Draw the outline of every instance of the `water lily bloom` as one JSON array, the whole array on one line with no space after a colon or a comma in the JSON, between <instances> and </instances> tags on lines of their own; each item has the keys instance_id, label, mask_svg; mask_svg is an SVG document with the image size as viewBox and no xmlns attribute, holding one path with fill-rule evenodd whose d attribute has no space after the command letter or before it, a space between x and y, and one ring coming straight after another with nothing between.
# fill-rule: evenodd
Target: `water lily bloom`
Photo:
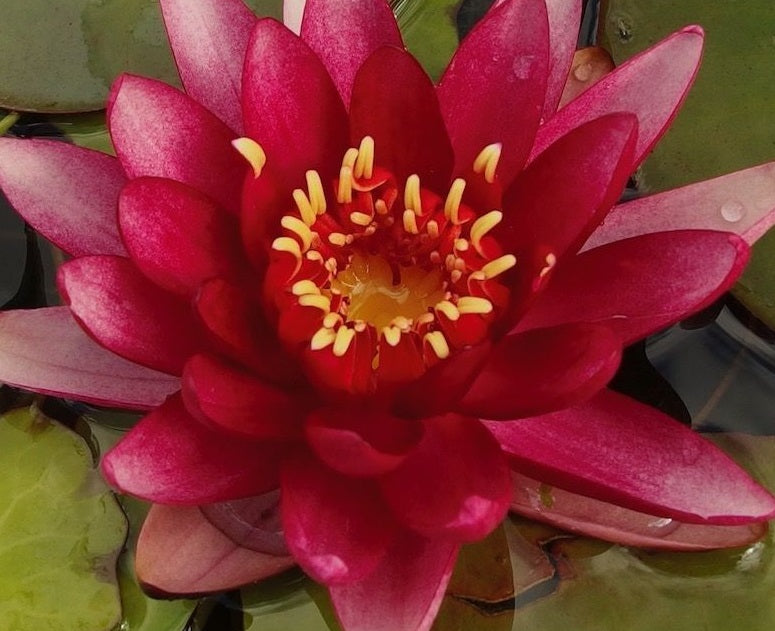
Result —
<instances>
[{"instance_id":1,"label":"water lily bloom","mask_svg":"<svg viewBox=\"0 0 775 631\"><path fill-rule=\"evenodd\" d=\"M255 17L237 0L160 0L185 93L153 80L125 74L112 88L107 116L117 158L51 141L10 139L0 141L0 186L25 219L73 257L59 269L58 286L68 306L0 314L0 380L26 389L149 412L103 460L103 473L117 489L155 503L140 537L137 566L141 581L158 592L193 594L235 587L297 564L327 587L344 629L429 629L461 545L482 538L498 525L509 508L572 530L626 543L682 549L740 545L759 537L775 512L775 499L713 445L654 409L605 388L619 365L622 348L712 303L738 278L752 242L774 221L775 164L616 206L628 178L665 130L688 90L699 65L703 36L698 26L683 29L619 68L558 110L576 41L581 3L562 0L508 0L496 4L462 43L437 86L404 48L393 14L384 0L311 0L286 3L288 25ZM746 211L731 223L718 210L732 199Z\"/></svg>"}]
</instances>

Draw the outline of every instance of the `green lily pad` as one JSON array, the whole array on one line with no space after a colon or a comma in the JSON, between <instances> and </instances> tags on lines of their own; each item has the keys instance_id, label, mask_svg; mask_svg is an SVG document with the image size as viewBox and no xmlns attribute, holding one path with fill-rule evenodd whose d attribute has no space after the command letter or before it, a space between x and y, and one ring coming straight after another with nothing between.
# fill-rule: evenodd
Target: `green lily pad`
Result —
<instances>
[{"instance_id":1,"label":"green lily pad","mask_svg":"<svg viewBox=\"0 0 775 631\"><path fill-rule=\"evenodd\" d=\"M102 110L111 83L120 72L131 72L178 84L177 74L166 37L157 0L5 0L0 28L0 56L3 60L3 71L0 75L0 106L15 110L55 113ZM281 16L282 0L249 0L248 4L261 15Z\"/></svg>"},{"instance_id":2,"label":"green lily pad","mask_svg":"<svg viewBox=\"0 0 775 631\"><path fill-rule=\"evenodd\" d=\"M641 189L645 192L654 192L709 178L775 159L775 83L771 72L775 63L775 4L770 0L748 0L744 2L708 2L704 0L604 0L600 23L602 44L609 48L618 64L675 30L689 23L698 23L706 30L706 45L702 66L695 84L681 112L670 130L644 165L640 175ZM771 328L775 329L775 234L771 233L755 246L752 262L734 291L735 296Z\"/></svg>"},{"instance_id":3,"label":"green lily pad","mask_svg":"<svg viewBox=\"0 0 775 631\"><path fill-rule=\"evenodd\" d=\"M43 416L34 408L12 411L0 417L0 461L3 473L0 479L0 583L0 620L4 629L16 631L61 631L66 628L84 631L108 631L120 620L121 610L115 571L116 559L126 536L126 520L116 501L95 470L92 455L87 444L80 436Z\"/></svg>"}]
</instances>

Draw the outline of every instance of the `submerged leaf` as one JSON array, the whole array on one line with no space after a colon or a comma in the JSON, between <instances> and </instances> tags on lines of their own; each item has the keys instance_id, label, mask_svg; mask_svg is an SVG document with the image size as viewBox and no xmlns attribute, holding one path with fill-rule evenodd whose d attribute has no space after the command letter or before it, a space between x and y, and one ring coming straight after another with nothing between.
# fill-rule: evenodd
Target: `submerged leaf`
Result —
<instances>
[{"instance_id":1,"label":"submerged leaf","mask_svg":"<svg viewBox=\"0 0 775 631\"><path fill-rule=\"evenodd\" d=\"M120 620L121 608L116 581L116 559L126 536L126 521L115 499L95 470L91 452L83 439L31 408L14 410L0 417L0 469L4 472L0 479L0 566L0 618L4 628L16 631L61 631L66 628L90 631L108 631Z\"/></svg>"}]
</instances>

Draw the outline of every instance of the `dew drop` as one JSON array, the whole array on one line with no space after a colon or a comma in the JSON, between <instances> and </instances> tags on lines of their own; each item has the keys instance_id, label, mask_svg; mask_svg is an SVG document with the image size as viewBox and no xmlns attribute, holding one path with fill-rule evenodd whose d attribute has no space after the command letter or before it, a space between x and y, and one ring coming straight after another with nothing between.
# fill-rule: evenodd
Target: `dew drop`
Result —
<instances>
[{"instance_id":1,"label":"dew drop","mask_svg":"<svg viewBox=\"0 0 775 631\"><path fill-rule=\"evenodd\" d=\"M745 216L745 207L739 201L731 200L721 206L720 212L723 219L731 223L739 222Z\"/></svg>"}]
</instances>

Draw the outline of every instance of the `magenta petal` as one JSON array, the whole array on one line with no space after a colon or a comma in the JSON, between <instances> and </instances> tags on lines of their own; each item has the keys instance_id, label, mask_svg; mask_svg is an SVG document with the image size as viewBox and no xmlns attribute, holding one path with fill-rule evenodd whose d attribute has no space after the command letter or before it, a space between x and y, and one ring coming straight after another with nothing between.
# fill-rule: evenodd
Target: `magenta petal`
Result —
<instances>
[{"instance_id":1,"label":"magenta petal","mask_svg":"<svg viewBox=\"0 0 775 631\"><path fill-rule=\"evenodd\" d=\"M741 272L748 258L748 247L743 240L731 233L696 230L655 233L615 242L584 252L558 268L545 291L541 294L518 326L519 330L582 321L603 323L619 334L624 344L640 339L709 305L731 286Z\"/></svg>"},{"instance_id":2,"label":"magenta petal","mask_svg":"<svg viewBox=\"0 0 775 631\"><path fill-rule=\"evenodd\" d=\"M422 437L422 425L418 422L396 417L384 411L356 408L332 408L317 409L309 417L304 428L308 442L320 459L332 468L344 474L356 476L371 476L385 473L396 468Z\"/></svg>"},{"instance_id":3,"label":"magenta petal","mask_svg":"<svg viewBox=\"0 0 775 631\"><path fill-rule=\"evenodd\" d=\"M356 582L330 586L330 593L336 613L344 629L348 631L428 631L431 627L442 600L456 560L458 547L452 543L424 538L406 531L394 543L377 567L367 576Z\"/></svg>"},{"instance_id":4,"label":"magenta petal","mask_svg":"<svg viewBox=\"0 0 775 631\"><path fill-rule=\"evenodd\" d=\"M374 138L377 164L393 171L401 187L408 175L419 174L422 183L427 184L432 190L443 191L448 184L453 162L452 148L442 118L434 86L421 66L410 54L398 48L384 47L374 52L359 69L354 82L350 111L352 140L356 147L363 137L368 135Z\"/></svg>"},{"instance_id":5,"label":"magenta petal","mask_svg":"<svg viewBox=\"0 0 775 631\"><path fill-rule=\"evenodd\" d=\"M699 27L693 26L677 32L619 67L562 109L539 129L531 156L534 158L565 133L585 122L611 112L631 112L637 115L639 120L639 134L635 158L636 164L640 162L654 146L676 114L688 91L698 70L703 44L703 32Z\"/></svg>"},{"instance_id":6,"label":"magenta petal","mask_svg":"<svg viewBox=\"0 0 775 631\"><path fill-rule=\"evenodd\" d=\"M504 217L495 234L505 250L516 255L518 261L529 260L536 246L542 248L542 255L551 252L558 259L568 250L575 252L598 223L600 212L606 212L619 198L633 169L632 159L637 133L637 119L631 114L613 114L596 119L575 128L540 155L515 181L504 194Z\"/></svg>"},{"instance_id":7,"label":"magenta petal","mask_svg":"<svg viewBox=\"0 0 775 631\"><path fill-rule=\"evenodd\" d=\"M198 0L193 3L189 0L160 0L164 22L180 75L188 95L207 107L236 132L241 134L242 124L240 99L242 67L250 34L257 19L241 0Z\"/></svg>"},{"instance_id":8,"label":"magenta petal","mask_svg":"<svg viewBox=\"0 0 775 631\"><path fill-rule=\"evenodd\" d=\"M584 323L544 329L536 329L523 333L506 336L494 348L487 362L460 403L459 409L465 413L483 418L498 419L511 419L538 414L564 408L586 400L606 385L618 368L621 356L621 343L617 335L606 327Z\"/></svg>"},{"instance_id":9,"label":"magenta petal","mask_svg":"<svg viewBox=\"0 0 775 631\"><path fill-rule=\"evenodd\" d=\"M688 524L675 520L642 513L556 488L547 488L544 484L513 471L514 494L510 510L533 519L545 522L567 531L624 545L653 549L690 551L737 547L750 544L762 538L767 533L767 522L761 522L732 526Z\"/></svg>"},{"instance_id":10,"label":"magenta petal","mask_svg":"<svg viewBox=\"0 0 775 631\"><path fill-rule=\"evenodd\" d=\"M345 105L349 105L353 82L357 70L369 55L381 46L404 46L391 7L383 0L307 0L300 36L322 60L335 83Z\"/></svg>"},{"instance_id":11,"label":"magenta petal","mask_svg":"<svg viewBox=\"0 0 775 631\"><path fill-rule=\"evenodd\" d=\"M511 490L506 462L496 442L478 420L455 415L445 415L424 420L425 433L421 441L398 468L384 476L381 481L386 500L399 519L411 529L430 537L439 537L460 542L477 540L490 533L504 517L509 502Z\"/></svg>"},{"instance_id":12,"label":"magenta petal","mask_svg":"<svg viewBox=\"0 0 775 631\"><path fill-rule=\"evenodd\" d=\"M200 345L198 329L186 301L164 291L145 278L125 257L93 256L74 259L60 266L58 277L59 289L79 323L103 346L127 359L163 372L179 375L187 358L196 352Z\"/></svg>"},{"instance_id":13,"label":"magenta petal","mask_svg":"<svg viewBox=\"0 0 775 631\"><path fill-rule=\"evenodd\" d=\"M340 97L322 62L306 44L282 25L271 19L262 19L255 27L248 47L243 76L243 112L247 134L261 144L266 153L267 163L289 190L305 184L305 172L309 169L319 170L324 182L338 173L340 162L347 145L347 115Z\"/></svg>"},{"instance_id":14,"label":"magenta petal","mask_svg":"<svg viewBox=\"0 0 775 631\"><path fill-rule=\"evenodd\" d=\"M154 178L139 178L130 182L123 190L119 199L119 222L122 236L133 262L154 283L172 292L192 295L203 282L213 277L236 278L248 263L241 257L241 237L236 219L221 209L209 198L194 189L173 180Z\"/></svg>"},{"instance_id":15,"label":"magenta petal","mask_svg":"<svg viewBox=\"0 0 775 631\"><path fill-rule=\"evenodd\" d=\"M286 451L271 441L263 444L236 439L211 429L190 416L187 412L179 396L174 396L139 422L102 460L102 471L108 482L121 491L154 502L169 504L196 505L223 501L258 495L277 488L279 481L279 463Z\"/></svg>"},{"instance_id":16,"label":"magenta petal","mask_svg":"<svg viewBox=\"0 0 775 631\"><path fill-rule=\"evenodd\" d=\"M499 441L517 471L551 485L638 511L691 523L732 525L765 520L775 516L775 497L759 485L726 454L688 428L660 412L612 391L604 391L593 399L577 407L546 415L510 422L489 421L484 423Z\"/></svg>"},{"instance_id":17,"label":"magenta petal","mask_svg":"<svg viewBox=\"0 0 775 631\"><path fill-rule=\"evenodd\" d=\"M91 403L142 410L153 408L181 386L178 379L143 367L125 360L96 344L76 323L67 306L25 311L8 311L0 313L0 382L46 394L77 399Z\"/></svg>"},{"instance_id":18,"label":"magenta petal","mask_svg":"<svg viewBox=\"0 0 775 631\"><path fill-rule=\"evenodd\" d=\"M543 113L544 120L548 120L555 112L563 92L577 44L582 14L582 0L545 0L548 15L550 48L548 81Z\"/></svg>"},{"instance_id":19,"label":"magenta petal","mask_svg":"<svg viewBox=\"0 0 775 631\"><path fill-rule=\"evenodd\" d=\"M736 232L751 245L775 223L775 162L773 162L647 197L615 206L603 223L591 236L583 248L587 249L632 236L662 231L688 229L704 229Z\"/></svg>"},{"instance_id":20,"label":"magenta petal","mask_svg":"<svg viewBox=\"0 0 775 631\"><path fill-rule=\"evenodd\" d=\"M230 144L236 135L229 127L201 105L183 93L161 82L131 75L123 75L113 85L108 111L108 119L112 140L119 158L129 178L152 176L172 179L189 185L208 195L229 211L237 213L240 207L240 194L247 163Z\"/></svg>"},{"instance_id":21,"label":"magenta petal","mask_svg":"<svg viewBox=\"0 0 775 631\"><path fill-rule=\"evenodd\" d=\"M228 590L269 577L293 566L293 561L290 557L264 554L240 547L209 522L197 507L153 505L142 527L138 541L134 567L139 581L147 591L162 595L197 595Z\"/></svg>"},{"instance_id":22,"label":"magenta petal","mask_svg":"<svg viewBox=\"0 0 775 631\"><path fill-rule=\"evenodd\" d=\"M8 199L26 221L47 238L73 256L96 254L125 254L119 235L116 220L116 205L119 192L126 179L117 159L102 153L77 147L61 142L38 139L28 140L1 138L0 143L0 187Z\"/></svg>"},{"instance_id":23,"label":"magenta petal","mask_svg":"<svg viewBox=\"0 0 775 631\"><path fill-rule=\"evenodd\" d=\"M315 580L329 585L355 581L368 574L378 565L395 535L397 526L382 502L378 487L370 481L343 476L326 467L313 458L298 458L287 463L283 470L281 492L281 515L287 545L299 565Z\"/></svg>"},{"instance_id":24,"label":"magenta petal","mask_svg":"<svg viewBox=\"0 0 775 631\"><path fill-rule=\"evenodd\" d=\"M455 153L455 173L468 173L480 151L490 143L503 143L499 172L502 180L506 185L522 167L529 154L544 106L547 76L549 31L545 2L530 0L512 0L491 10L463 40L442 77L438 88L439 100Z\"/></svg>"},{"instance_id":25,"label":"magenta petal","mask_svg":"<svg viewBox=\"0 0 775 631\"><path fill-rule=\"evenodd\" d=\"M303 409L298 397L266 383L209 355L196 355L187 362L183 375L183 395L186 406L191 413L212 423L218 428L252 439L289 438L300 434Z\"/></svg>"}]
</instances>

